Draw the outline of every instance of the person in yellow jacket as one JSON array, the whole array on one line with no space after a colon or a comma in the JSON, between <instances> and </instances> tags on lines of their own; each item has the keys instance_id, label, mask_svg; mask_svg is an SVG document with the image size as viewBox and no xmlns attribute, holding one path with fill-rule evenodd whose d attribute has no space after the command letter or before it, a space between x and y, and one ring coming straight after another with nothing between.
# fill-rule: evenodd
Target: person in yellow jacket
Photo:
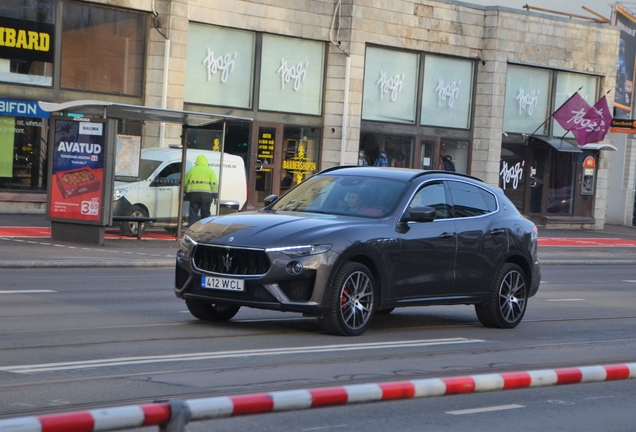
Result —
<instances>
[{"instance_id":1,"label":"person in yellow jacket","mask_svg":"<svg viewBox=\"0 0 636 432\"><path fill-rule=\"evenodd\" d=\"M185 200L190 202L188 222L190 226L199 220L210 216L210 209L213 199L217 197L218 193L218 182L216 174L209 166L207 159L204 155L199 155L196 160L195 165L187 173L184 181L185 193Z\"/></svg>"}]
</instances>

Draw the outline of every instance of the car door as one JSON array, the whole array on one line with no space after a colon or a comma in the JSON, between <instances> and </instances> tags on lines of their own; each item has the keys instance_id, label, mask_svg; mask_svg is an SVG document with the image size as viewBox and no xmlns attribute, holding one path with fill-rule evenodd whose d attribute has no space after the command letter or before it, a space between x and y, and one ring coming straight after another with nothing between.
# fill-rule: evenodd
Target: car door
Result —
<instances>
[{"instance_id":1,"label":"car door","mask_svg":"<svg viewBox=\"0 0 636 432\"><path fill-rule=\"evenodd\" d=\"M421 299L450 295L453 290L456 253L456 246L455 225L453 220L449 218L449 205L444 185L442 181L434 181L426 184L415 194L409 206L430 206L436 208L436 217L434 221L428 222L408 222L400 237L401 247L400 258L396 274L395 293L399 300L414 301Z\"/></svg>"},{"instance_id":2,"label":"car door","mask_svg":"<svg viewBox=\"0 0 636 432\"><path fill-rule=\"evenodd\" d=\"M447 184L452 204L452 208L457 234L457 258L455 270L456 276L455 291L462 294L471 295L489 291L497 269L507 255L508 247L507 229L497 214L497 201L495 196L488 190L464 181L448 180Z\"/></svg>"}]
</instances>

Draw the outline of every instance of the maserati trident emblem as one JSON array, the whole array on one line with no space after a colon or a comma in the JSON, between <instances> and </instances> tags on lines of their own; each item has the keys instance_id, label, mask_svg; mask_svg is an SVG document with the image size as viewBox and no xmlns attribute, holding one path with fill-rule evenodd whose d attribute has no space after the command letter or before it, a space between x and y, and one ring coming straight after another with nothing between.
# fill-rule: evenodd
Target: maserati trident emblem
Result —
<instances>
[{"instance_id":1,"label":"maserati trident emblem","mask_svg":"<svg viewBox=\"0 0 636 432\"><path fill-rule=\"evenodd\" d=\"M223 267L225 272L229 272L230 268L231 268L232 262L233 257L230 256L230 252L231 251L227 250L225 256L224 255L222 259L223 263Z\"/></svg>"}]
</instances>

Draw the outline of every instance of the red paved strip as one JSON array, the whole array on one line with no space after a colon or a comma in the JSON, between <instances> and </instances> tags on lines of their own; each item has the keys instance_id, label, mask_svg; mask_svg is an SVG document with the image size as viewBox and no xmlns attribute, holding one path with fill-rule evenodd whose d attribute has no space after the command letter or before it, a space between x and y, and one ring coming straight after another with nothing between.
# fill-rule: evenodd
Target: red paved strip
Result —
<instances>
[{"instance_id":1,"label":"red paved strip","mask_svg":"<svg viewBox=\"0 0 636 432\"><path fill-rule=\"evenodd\" d=\"M382 400L401 399L413 398L415 394L415 388L411 382L393 382L391 383L381 383L379 384L383 392L382 396Z\"/></svg>"},{"instance_id":2,"label":"red paved strip","mask_svg":"<svg viewBox=\"0 0 636 432\"><path fill-rule=\"evenodd\" d=\"M473 378L469 376L461 377L444 378L443 380L446 385L446 394L470 393L475 391L475 382Z\"/></svg>"},{"instance_id":3,"label":"red paved strip","mask_svg":"<svg viewBox=\"0 0 636 432\"><path fill-rule=\"evenodd\" d=\"M540 237L538 240L538 246L578 247L587 246L600 247L636 247L636 240L616 238L544 238Z\"/></svg>"},{"instance_id":4,"label":"red paved strip","mask_svg":"<svg viewBox=\"0 0 636 432\"><path fill-rule=\"evenodd\" d=\"M258 394L254 395L236 396L230 398L234 406L233 416L252 414L264 413L273 411L273 398L267 394Z\"/></svg>"},{"instance_id":5,"label":"red paved strip","mask_svg":"<svg viewBox=\"0 0 636 432\"><path fill-rule=\"evenodd\" d=\"M500 375L504 378L504 383L503 390L513 389L524 388L530 387L532 380L531 376L526 372L519 372L517 373L504 373Z\"/></svg>"},{"instance_id":6,"label":"red paved strip","mask_svg":"<svg viewBox=\"0 0 636 432\"><path fill-rule=\"evenodd\" d=\"M570 369L559 369L555 370L557 377L557 385L565 384L578 383L582 382L583 375L580 369L576 368L572 368Z\"/></svg>"},{"instance_id":7,"label":"red paved strip","mask_svg":"<svg viewBox=\"0 0 636 432\"><path fill-rule=\"evenodd\" d=\"M345 405L348 401L348 395L345 389L341 387L336 387L332 388L328 388L308 389L311 395L313 400L312 404L312 408L325 406L340 405Z\"/></svg>"},{"instance_id":8,"label":"red paved strip","mask_svg":"<svg viewBox=\"0 0 636 432\"><path fill-rule=\"evenodd\" d=\"M171 415L171 409L169 403L158 403L156 404L141 405L141 408L144 414L144 419L143 426L148 426L159 425L167 423L170 419Z\"/></svg>"},{"instance_id":9,"label":"red paved strip","mask_svg":"<svg viewBox=\"0 0 636 432\"><path fill-rule=\"evenodd\" d=\"M94 427L94 420L91 414L87 412L77 412L77 413L46 415L38 418L42 426L42 432L92 432Z\"/></svg>"}]
</instances>

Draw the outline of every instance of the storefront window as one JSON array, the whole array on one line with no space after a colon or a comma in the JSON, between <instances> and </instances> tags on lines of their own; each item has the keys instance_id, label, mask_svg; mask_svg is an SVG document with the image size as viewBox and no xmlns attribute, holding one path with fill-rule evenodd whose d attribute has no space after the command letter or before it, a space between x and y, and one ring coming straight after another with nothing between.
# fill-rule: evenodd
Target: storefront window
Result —
<instances>
[{"instance_id":1,"label":"storefront window","mask_svg":"<svg viewBox=\"0 0 636 432\"><path fill-rule=\"evenodd\" d=\"M0 99L0 190L41 190L46 189L46 144L42 136L43 123L49 114L40 110L36 102L4 99Z\"/></svg>"},{"instance_id":2,"label":"storefront window","mask_svg":"<svg viewBox=\"0 0 636 432\"><path fill-rule=\"evenodd\" d=\"M324 76L325 46L324 42L317 42L265 34L263 38L259 101L259 109L263 110L314 115L320 115L322 111L322 100Z\"/></svg>"},{"instance_id":3,"label":"storefront window","mask_svg":"<svg viewBox=\"0 0 636 432\"><path fill-rule=\"evenodd\" d=\"M547 134L547 119L549 115L551 70L513 65L508 65L507 71L504 116L504 131L514 133L522 133L543 135Z\"/></svg>"},{"instance_id":4,"label":"storefront window","mask_svg":"<svg viewBox=\"0 0 636 432\"><path fill-rule=\"evenodd\" d=\"M282 194L295 185L303 181L318 171L320 134L319 128L285 127L283 135L283 152L280 189Z\"/></svg>"},{"instance_id":5,"label":"storefront window","mask_svg":"<svg viewBox=\"0 0 636 432\"><path fill-rule=\"evenodd\" d=\"M140 96L142 92L142 86L144 63L145 30L146 28L144 15L91 5L64 2L63 7L63 23L61 69L61 87L79 90L86 90Z\"/></svg>"},{"instance_id":6,"label":"storefront window","mask_svg":"<svg viewBox=\"0 0 636 432\"><path fill-rule=\"evenodd\" d=\"M468 141L462 141L443 139L442 138L440 152L440 163L437 169L454 171L462 173L468 173L468 161L469 145Z\"/></svg>"},{"instance_id":7,"label":"storefront window","mask_svg":"<svg viewBox=\"0 0 636 432\"><path fill-rule=\"evenodd\" d=\"M421 119L421 124L426 125L465 129L470 127L470 118L473 75L473 62L462 60L427 55L425 59Z\"/></svg>"},{"instance_id":8,"label":"storefront window","mask_svg":"<svg viewBox=\"0 0 636 432\"><path fill-rule=\"evenodd\" d=\"M54 0L3 0L0 5L0 60L0 81L41 86L51 86L54 54L54 29L55 5Z\"/></svg>"},{"instance_id":9,"label":"storefront window","mask_svg":"<svg viewBox=\"0 0 636 432\"><path fill-rule=\"evenodd\" d=\"M367 47L366 53L363 98L363 104L362 119L398 123L415 124L415 119L417 92L417 84L419 65L419 55L410 53L373 47Z\"/></svg>"},{"instance_id":10,"label":"storefront window","mask_svg":"<svg viewBox=\"0 0 636 432\"><path fill-rule=\"evenodd\" d=\"M369 165L378 166L405 167L409 168L413 167L413 148L414 138L410 136L386 135L381 135L373 133L361 133L360 148L364 153L368 161Z\"/></svg>"},{"instance_id":11,"label":"storefront window","mask_svg":"<svg viewBox=\"0 0 636 432\"><path fill-rule=\"evenodd\" d=\"M523 211L524 191L526 181L525 166L527 155L527 146L515 145L504 145L501 150L501 157L499 177L499 186L513 203L518 210ZM536 186L531 182L536 181L533 173L530 182L532 187Z\"/></svg>"},{"instance_id":12,"label":"storefront window","mask_svg":"<svg viewBox=\"0 0 636 432\"><path fill-rule=\"evenodd\" d=\"M555 162L550 165L550 177L547 201L547 214L573 215L573 203L575 183L575 164L578 157L578 153L561 152L555 152Z\"/></svg>"},{"instance_id":13,"label":"storefront window","mask_svg":"<svg viewBox=\"0 0 636 432\"><path fill-rule=\"evenodd\" d=\"M600 78L593 76L581 74L564 72L556 72L556 92L555 97L554 110L558 109L569 98L577 91L592 107L597 100ZM565 135L566 131L560 126L558 122L553 121L553 135L560 137ZM573 138L572 134L568 133L565 138Z\"/></svg>"},{"instance_id":14,"label":"storefront window","mask_svg":"<svg viewBox=\"0 0 636 432\"><path fill-rule=\"evenodd\" d=\"M214 26L190 23L188 29L188 43L186 65L185 102L213 105L246 108L252 108L252 80L254 69L255 45L255 33L241 30L229 29Z\"/></svg>"}]
</instances>

